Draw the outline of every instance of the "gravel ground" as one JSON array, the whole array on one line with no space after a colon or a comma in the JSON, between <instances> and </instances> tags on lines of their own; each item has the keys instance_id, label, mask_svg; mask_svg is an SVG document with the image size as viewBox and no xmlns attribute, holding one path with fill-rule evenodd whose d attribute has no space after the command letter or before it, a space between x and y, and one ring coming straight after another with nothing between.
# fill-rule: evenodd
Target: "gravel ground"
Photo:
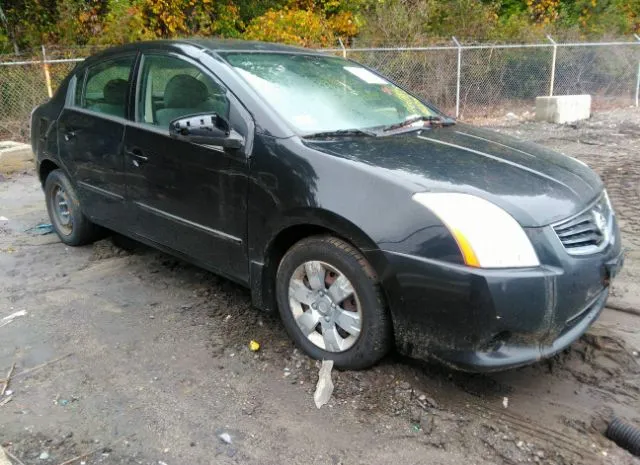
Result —
<instances>
[{"instance_id":1,"label":"gravel ground","mask_svg":"<svg viewBox=\"0 0 640 465\"><path fill-rule=\"evenodd\" d=\"M82 248L66 248L56 237L26 230L47 219L40 185L31 172L0 179L0 215L10 219L0 223L0 379L15 364L11 400L0 407L0 444L25 464L58 464L89 452L75 463L98 464L332 464L515 464L640 463L601 435L612 414L640 425L640 324L637 316L608 309L584 338L553 359L530 367L488 376L457 373L438 365L410 360L393 354L369 371L332 373L336 388L329 404L318 411L312 403L319 365L295 350L276 317L252 309L248 290L146 247L121 248L124 242L110 239ZM576 126L558 126L527 121L483 121L497 130L550 146L585 161L604 178L617 211L627 252L627 265L614 286L612 301L622 306L640 308L640 114L636 109L602 113ZM2 317L23 309L27 313L2 327ZM248 344L253 338L263 345L258 353L249 351ZM66 357L30 372L25 371L60 357Z\"/></svg>"}]
</instances>

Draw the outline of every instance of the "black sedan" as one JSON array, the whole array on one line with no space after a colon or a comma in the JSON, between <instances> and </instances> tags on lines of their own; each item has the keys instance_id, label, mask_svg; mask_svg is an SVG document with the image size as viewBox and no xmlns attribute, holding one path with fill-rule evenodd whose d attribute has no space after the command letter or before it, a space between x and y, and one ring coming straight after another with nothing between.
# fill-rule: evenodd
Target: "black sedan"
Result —
<instances>
[{"instance_id":1,"label":"black sedan","mask_svg":"<svg viewBox=\"0 0 640 465\"><path fill-rule=\"evenodd\" d=\"M114 230L248 286L256 308L278 310L291 337L310 357L335 360L337 367L355 369L371 366L393 347L413 357L431 357L463 370L486 371L516 367L548 357L566 347L587 330L606 304L609 283L622 264L621 242L615 216L600 178L583 163L538 146L456 122L383 76L352 61L288 46L242 41L184 40L137 43L106 50L82 62L64 81L53 98L33 111L30 136L52 223L63 243L82 246Z\"/></svg>"}]
</instances>

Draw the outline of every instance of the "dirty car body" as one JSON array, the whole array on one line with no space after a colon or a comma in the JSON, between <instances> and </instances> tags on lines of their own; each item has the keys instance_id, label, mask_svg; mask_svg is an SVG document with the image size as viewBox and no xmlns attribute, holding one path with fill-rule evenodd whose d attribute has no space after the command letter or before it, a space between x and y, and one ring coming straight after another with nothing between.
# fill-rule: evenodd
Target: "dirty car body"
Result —
<instances>
[{"instance_id":1,"label":"dirty car body","mask_svg":"<svg viewBox=\"0 0 640 465\"><path fill-rule=\"evenodd\" d=\"M391 318L395 345L401 353L420 358L431 357L463 370L490 371L526 365L561 351L587 330L605 306L610 281L622 265L621 241L615 215L599 177L583 163L539 146L453 121L374 72L349 61L297 48L252 42L182 40L133 44L104 51L80 64L61 85L53 99L34 110L32 117L32 142L42 183L55 168L64 171L71 179L85 215L96 224L169 252L250 288L254 305L265 310L275 309L276 269L290 246L310 235L329 234L355 246L373 268ZM378 106L369 125L351 128L334 118L322 127L304 109L318 104L311 94L272 85L268 73L279 73L293 63L335 70L342 66L345 100L394 97L388 107ZM210 90L207 105L187 102L203 87L186 78L167 84L161 104L154 85L169 69L158 65L156 74L146 70L164 56L187 64ZM118 63L120 76L101 83L98 95L92 95L92 78L104 63ZM409 101L420 117L405 114L392 125L395 104ZM212 115L213 124L183 137L180 131L198 124L198 115ZM181 105L201 108L189 123L178 109ZM206 137L221 130L223 134L212 144ZM377 86L371 97L363 86Z\"/></svg>"}]
</instances>

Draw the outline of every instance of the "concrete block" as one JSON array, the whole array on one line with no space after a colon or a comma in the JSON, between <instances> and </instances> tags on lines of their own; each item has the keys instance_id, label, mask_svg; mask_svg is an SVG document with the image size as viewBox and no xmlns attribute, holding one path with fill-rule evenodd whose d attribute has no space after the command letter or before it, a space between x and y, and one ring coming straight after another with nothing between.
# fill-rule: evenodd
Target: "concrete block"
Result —
<instances>
[{"instance_id":1,"label":"concrete block","mask_svg":"<svg viewBox=\"0 0 640 465\"><path fill-rule=\"evenodd\" d=\"M31 145L8 141L2 141L0 144L0 174L6 175L18 172L27 171L34 168L34 157L30 146Z\"/></svg>"},{"instance_id":2,"label":"concrete block","mask_svg":"<svg viewBox=\"0 0 640 465\"><path fill-rule=\"evenodd\" d=\"M536 120L550 122L560 124L573 122L590 118L591 102L591 95L564 95L558 96L536 97Z\"/></svg>"}]
</instances>

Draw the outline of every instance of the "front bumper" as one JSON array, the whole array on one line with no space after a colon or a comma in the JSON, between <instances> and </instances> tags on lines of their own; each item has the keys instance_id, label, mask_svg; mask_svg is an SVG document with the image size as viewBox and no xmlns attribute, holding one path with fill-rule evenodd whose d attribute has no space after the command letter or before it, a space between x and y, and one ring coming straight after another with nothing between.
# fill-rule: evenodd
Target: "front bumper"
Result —
<instances>
[{"instance_id":1,"label":"front bumper","mask_svg":"<svg viewBox=\"0 0 640 465\"><path fill-rule=\"evenodd\" d=\"M384 265L381 280L392 312L396 342L399 351L412 357L437 359L458 369L477 372L502 370L529 364L551 356L565 348L581 336L598 317L606 303L609 283L622 266L623 259L617 225L613 240L602 252L588 256L575 257L568 255L549 227L528 231L542 263L540 267L524 269L479 269L393 252L380 252Z\"/></svg>"}]
</instances>

